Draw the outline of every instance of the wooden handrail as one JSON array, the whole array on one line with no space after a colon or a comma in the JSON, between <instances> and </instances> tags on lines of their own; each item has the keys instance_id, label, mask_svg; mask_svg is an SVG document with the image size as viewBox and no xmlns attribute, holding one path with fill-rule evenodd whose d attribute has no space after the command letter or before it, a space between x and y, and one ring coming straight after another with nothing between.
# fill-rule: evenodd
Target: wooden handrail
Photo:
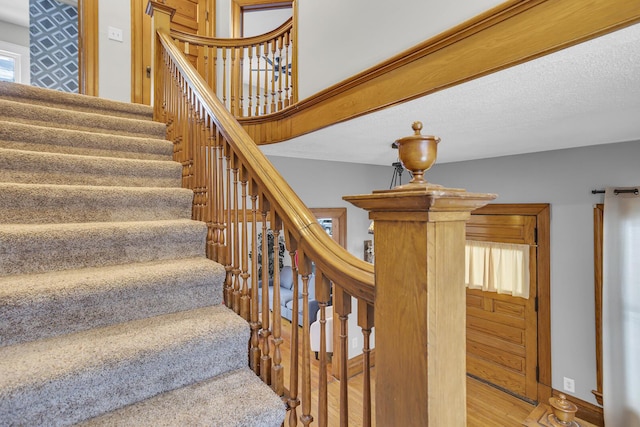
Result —
<instances>
[{"instance_id":1,"label":"wooden handrail","mask_svg":"<svg viewBox=\"0 0 640 427\"><path fill-rule=\"evenodd\" d=\"M187 42L193 45L202 46L235 47L245 47L256 44L261 44L283 36L292 30L293 24L293 18L290 18L279 27L267 33L256 36L241 38L222 38L201 36L172 29L170 33L172 38L181 42Z\"/></svg>"},{"instance_id":2,"label":"wooden handrail","mask_svg":"<svg viewBox=\"0 0 640 427\"><path fill-rule=\"evenodd\" d=\"M249 322L251 333L248 354L249 366L286 402L290 412L288 426L309 425L316 419L322 427L328 425L328 408L327 349L323 342L319 351L320 369L317 394L311 390L311 347L310 325L319 310L321 341L329 336L326 323L328 307L332 304L333 292L346 302L355 297L369 315L361 320L365 353L369 351L368 338L373 325L373 307L375 296L373 266L351 254L331 238L226 107L214 93L186 55L190 51L176 44L168 29L170 10L152 1L153 33L156 54L153 73L154 97L154 119L167 123L167 138L174 142L174 159L182 164L183 186L194 191L193 218L207 223L207 256L225 267L224 298L226 305ZM291 311L290 333L286 334L281 317L285 310L281 303L281 269L275 262L282 254L280 235L291 258L293 306L286 308ZM373 397L368 380L362 394L368 398L363 405L365 419L371 419ZM348 381L345 374L341 383L341 407L347 409ZM347 359L349 340L341 335L336 353ZM364 356L363 370L370 376L369 358ZM348 314L341 308L338 312L344 327ZM274 261L271 273L268 260L272 254ZM284 354L289 349L290 359ZM261 234L262 244L257 243Z\"/></svg>"},{"instance_id":3,"label":"wooden handrail","mask_svg":"<svg viewBox=\"0 0 640 427\"><path fill-rule=\"evenodd\" d=\"M267 197L273 208L280 214L287 230L314 261L327 275L332 280L340 283L350 295L364 299L373 304L374 286L372 265L354 256L328 236L313 214L260 150L239 123L229 113L220 100L208 90L206 83L175 45L170 37L165 33L159 33L159 39L187 84L193 91L194 101L206 112L226 141L233 145L234 154L248 171L263 195Z\"/></svg>"}]
</instances>

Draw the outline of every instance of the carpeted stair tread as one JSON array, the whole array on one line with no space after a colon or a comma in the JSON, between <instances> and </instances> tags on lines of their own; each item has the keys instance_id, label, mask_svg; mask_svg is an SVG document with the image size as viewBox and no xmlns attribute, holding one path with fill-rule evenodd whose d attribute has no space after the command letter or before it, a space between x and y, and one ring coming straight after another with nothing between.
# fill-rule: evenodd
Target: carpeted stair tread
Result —
<instances>
[{"instance_id":1,"label":"carpeted stair tread","mask_svg":"<svg viewBox=\"0 0 640 427\"><path fill-rule=\"evenodd\" d=\"M0 182L61 184L80 185L89 185L150 187L181 187L182 167L179 163L171 161L145 160L139 160L51 153L4 149L0 149Z\"/></svg>"},{"instance_id":2,"label":"carpeted stair tread","mask_svg":"<svg viewBox=\"0 0 640 427\"><path fill-rule=\"evenodd\" d=\"M248 368L244 368L226 373L214 378L155 396L151 398L79 424L78 427L100 427L104 426L137 427L207 426L214 427L279 427L286 414L285 404Z\"/></svg>"},{"instance_id":3,"label":"carpeted stair tread","mask_svg":"<svg viewBox=\"0 0 640 427\"><path fill-rule=\"evenodd\" d=\"M37 273L83 268L153 261L155 260L189 258L204 255L207 226L203 222L188 220L164 220L160 221L53 224L0 224L0 276Z\"/></svg>"},{"instance_id":4,"label":"carpeted stair tread","mask_svg":"<svg viewBox=\"0 0 640 427\"><path fill-rule=\"evenodd\" d=\"M115 101L97 97L66 93L60 91L32 86L17 84L6 82L0 82L0 97L17 101L39 105L54 105L58 108L72 109L76 111L80 111L146 120L151 120L153 112L152 107L144 105Z\"/></svg>"},{"instance_id":5,"label":"carpeted stair tread","mask_svg":"<svg viewBox=\"0 0 640 427\"><path fill-rule=\"evenodd\" d=\"M246 353L249 331L247 322L223 306L213 306L138 320L111 326L0 348L0 372L5 373L0 378L0 413L5 417L4 422L10 425L63 425L78 422L161 393L211 378L229 371L246 367Z\"/></svg>"},{"instance_id":6,"label":"carpeted stair tread","mask_svg":"<svg viewBox=\"0 0 640 427\"><path fill-rule=\"evenodd\" d=\"M0 182L0 217L3 223L30 224L123 221L141 221L179 219L191 219L193 195L191 190L179 188L95 186L4 183ZM25 212L38 212L38 215L25 215Z\"/></svg>"},{"instance_id":7,"label":"carpeted stair tread","mask_svg":"<svg viewBox=\"0 0 640 427\"><path fill-rule=\"evenodd\" d=\"M5 121L0 121L0 147L14 149L94 156L127 158L132 159L163 160L172 160L173 150L173 144L165 139L156 139L107 134L74 130L60 129L53 131L48 127Z\"/></svg>"},{"instance_id":8,"label":"carpeted stair tread","mask_svg":"<svg viewBox=\"0 0 640 427\"><path fill-rule=\"evenodd\" d=\"M223 266L204 257L159 261L35 274L0 277L0 347L129 321L153 316L212 305L221 304L223 283L226 273Z\"/></svg>"},{"instance_id":9,"label":"carpeted stair tread","mask_svg":"<svg viewBox=\"0 0 640 427\"><path fill-rule=\"evenodd\" d=\"M123 118L56 108L46 106L26 104L0 98L0 119L4 120L55 128L80 130L89 132L108 133L119 135L166 139L166 124L145 120Z\"/></svg>"}]
</instances>

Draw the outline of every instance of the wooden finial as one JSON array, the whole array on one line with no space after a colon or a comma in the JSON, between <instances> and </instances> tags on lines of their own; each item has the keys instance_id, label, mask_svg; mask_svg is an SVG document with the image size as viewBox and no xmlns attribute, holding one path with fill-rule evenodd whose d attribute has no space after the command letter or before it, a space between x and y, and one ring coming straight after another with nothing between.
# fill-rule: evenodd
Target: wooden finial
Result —
<instances>
[{"instance_id":1,"label":"wooden finial","mask_svg":"<svg viewBox=\"0 0 640 427\"><path fill-rule=\"evenodd\" d=\"M398 148L399 152L399 158L403 166L412 173L413 178L408 185L424 185L428 183L424 179L424 171L430 168L435 162L437 155L437 148L440 138L428 135L422 135L421 132L423 125L421 121L415 121L412 125L414 135L399 139L392 144L392 148Z\"/></svg>"}]
</instances>

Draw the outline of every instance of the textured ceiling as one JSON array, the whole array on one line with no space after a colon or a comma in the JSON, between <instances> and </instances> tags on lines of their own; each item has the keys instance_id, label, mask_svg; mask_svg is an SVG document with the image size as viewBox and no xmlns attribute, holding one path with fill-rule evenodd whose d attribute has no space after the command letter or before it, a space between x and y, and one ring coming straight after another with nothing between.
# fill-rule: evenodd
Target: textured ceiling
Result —
<instances>
[{"instance_id":1,"label":"textured ceiling","mask_svg":"<svg viewBox=\"0 0 640 427\"><path fill-rule=\"evenodd\" d=\"M442 163L607 143L640 140L640 28L639 24L524 64L471 81L404 104L339 124L281 143L261 147L269 155L388 165L397 160L397 152L389 147L394 140L411 134L411 122L418 120L424 123L423 133L439 136L438 162Z\"/></svg>"}]
</instances>

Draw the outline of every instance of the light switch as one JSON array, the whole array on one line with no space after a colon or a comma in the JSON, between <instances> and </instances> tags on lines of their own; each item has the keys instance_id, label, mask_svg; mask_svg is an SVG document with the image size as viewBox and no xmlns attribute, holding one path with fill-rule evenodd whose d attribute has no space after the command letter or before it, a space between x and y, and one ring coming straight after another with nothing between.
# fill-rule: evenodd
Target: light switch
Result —
<instances>
[{"instance_id":1,"label":"light switch","mask_svg":"<svg viewBox=\"0 0 640 427\"><path fill-rule=\"evenodd\" d=\"M117 28L109 26L108 29L108 39L117 41L122 42L123 42L123 34L122 29Z\"/></svg>"}]
</instances>

